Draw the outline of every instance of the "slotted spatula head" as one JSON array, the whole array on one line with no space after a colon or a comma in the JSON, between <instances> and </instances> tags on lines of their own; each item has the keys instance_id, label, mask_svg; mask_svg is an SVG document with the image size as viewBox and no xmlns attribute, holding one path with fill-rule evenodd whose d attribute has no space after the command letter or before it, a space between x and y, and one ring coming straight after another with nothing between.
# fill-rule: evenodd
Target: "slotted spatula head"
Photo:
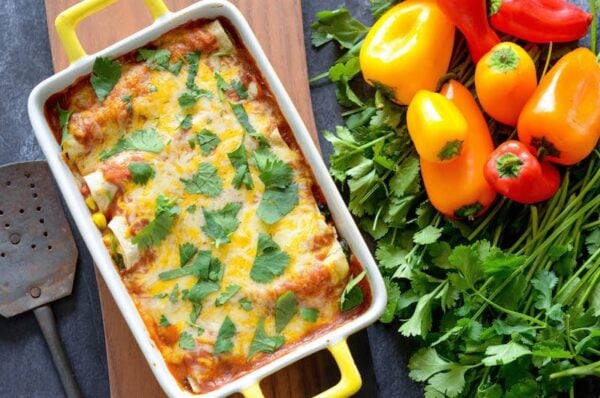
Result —
<instances>
[{"instance_id":1,"label":"slotted spatula head","mask_svg":"<svg viewBox=\"0 0 600 398\"><path fill-rule=\"evenodd\" d=\"M46 161L33 161L0 166L0 314L7 318L71 294L77 258L77 249L60 201L59 195L48 167Z\"/></svg>"}]
</instances>

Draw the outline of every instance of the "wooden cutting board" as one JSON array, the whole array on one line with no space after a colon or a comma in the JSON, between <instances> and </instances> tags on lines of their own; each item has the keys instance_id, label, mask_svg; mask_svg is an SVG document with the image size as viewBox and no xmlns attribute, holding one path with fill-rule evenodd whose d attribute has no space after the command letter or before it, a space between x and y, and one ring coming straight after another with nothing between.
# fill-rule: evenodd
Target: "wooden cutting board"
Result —
<instances>
[{"instance_id":1,"label":"wooden cutting board","mask_svg":"<svg viewBox=\"0 0 600 398\"><path fill-rule=\"evenodd\" d=\"M316 142L318 144L308 85L300 0L231 0L245 15ZM113 398L144 398L165 397L156 381L104 282L96 270L103 316L111 394ZM78 34L87 53L93 53L137 31L151 23L152 19L141 0L122 0L83 21L78 28ZM339 374L333 361L328 353L323 351L305 359L265 379L261 385L266 396L298 398L312 396L326 389L338 380ZM68 67L68 60L54 29L54 20L59 13L78 0L45 0L50 41L55 72ZM166 5L174 12L196 2L192 0L165 0Z\"/></svg>"}]
</instances>

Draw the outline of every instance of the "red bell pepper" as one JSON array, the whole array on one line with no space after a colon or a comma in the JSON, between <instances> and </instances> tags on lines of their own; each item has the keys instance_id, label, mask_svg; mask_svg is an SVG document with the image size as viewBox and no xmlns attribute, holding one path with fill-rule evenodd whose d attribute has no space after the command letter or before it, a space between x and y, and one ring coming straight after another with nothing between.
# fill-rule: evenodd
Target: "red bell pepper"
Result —
<instances>
[{"instance_id":1,"label":"red bell pepper","mask_svg":"<svg viewBox=\"0 0 600 398\"><path fill-rule=\"evenodd\" d=\"M506 141L496 148L489 158L484 170L484 175L489 184L495 188L497 192L517 202L524 204L532 204L546 200L553 196L558 190L561 178L558 169L549 162L540 162L529 150L527 146L519 141Z\"/></svg>"},{"instance_id":2,"label":"red bell pepper","mask_svg":"<svg viewBox=\"0 0 600 398\"><path fill-rule=\"evenodd\" d=\"M493 27L498 30L521 39L536 43L565 42L578 40L586 35L593 16L578 7L564 0L491 0L491 15L490 20Z\"/></svg>"},{"instance_id":3,"label":"red bell pepper","mask_svg":"<svg viewBox=\"0 0 600 398\"><path fill-rule=\"evenodd\" d=\"M457 27L462 32L466 39L472 59L475 63L493 47L500 42L499 38L489 24L487 16L486 0L437 0L438 6Z\"/></svg>"}]
</instances>

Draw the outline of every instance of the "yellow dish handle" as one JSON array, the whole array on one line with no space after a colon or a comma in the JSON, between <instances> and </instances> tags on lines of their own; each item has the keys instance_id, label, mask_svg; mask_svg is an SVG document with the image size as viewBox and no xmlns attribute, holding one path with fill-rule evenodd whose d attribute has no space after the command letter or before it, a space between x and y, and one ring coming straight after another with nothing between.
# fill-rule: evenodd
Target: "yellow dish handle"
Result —
<instances>
[{"instance_id":1,"label":"yellow dish handle","mask_svg":"<svg viewBox=\"0 0 600 398\"><path fill-rule=\"evenodd\" d=\"M335 398L348 397L358 392L362 385L362 379L359 371L355 363L347 343L346 337L338 342L328 347L329 350L333 356L339 368L341 376L340 381L335 385L329 389L315 396L315 398Z\"/></svg>"},{"instance_id":2,"label":"yellow dish handle","mask_svg":"<svg viewBox=\"0 0 600 398\"><path fill-rule=\"evenodd\" d=\"M72 64L79 59L87 55L78 38L76 32L76 28L79 22L108 6L116 2L116 0L84 0L67 9L58 15L55 21L55 25L60 39L66 51L69 60ZM169 12L163 0L143 0L155 20Z\"/></svg>"},{"instance_id":3,"label":"yellow dish handle","mask_svg":"<svg viewBox=\"0 0 600 398\"><path fill-rule=\"evenodd\" d=\"M340 381L335 385L329 389L315 396L315 398L346 398L358 392L362 385L362 379L348 346L345 338L340 341L328 347L336 362L339 368L341 376ZM263 394L260 386L259 381L240 392L246 398L263 398Z\"/></svg>"}]
</instances>

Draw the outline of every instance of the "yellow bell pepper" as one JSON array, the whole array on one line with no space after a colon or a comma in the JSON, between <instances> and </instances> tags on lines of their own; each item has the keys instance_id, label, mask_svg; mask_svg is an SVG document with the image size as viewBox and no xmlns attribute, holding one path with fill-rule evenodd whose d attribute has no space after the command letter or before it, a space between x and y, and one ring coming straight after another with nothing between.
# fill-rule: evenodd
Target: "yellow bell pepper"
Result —
<instances>
[{"instance_id":1,"label":"yellow bell pepper","mask_svg":"<svg viewBox=\"0 0 600 398\"><path fill-rule=\"evenodd\" d=\"M463 144L467 137L468 126L465 118L456 105L443 95L429 91L421 90L416 93L407 110L407 127L412 140L420 157L430 162L445 162L450 161L461 154Z\"/></svg>"},{"instance_id":2,"label":"yellow bell pepper","mask_svg":"<svg viewBox=\"0 0 600 398\"><path fill-rule=\"evenodd\" d=\"M453 24L438 7L435 0L405 0L387 11L373 26L368 33L361 48L359 59L364 79L371 85L381 89L395 102L402 105L407 105L418 90L424 89L434 91L441 77L447 72L451 57L455 33Z\"/></svg>"}]
</instances>

